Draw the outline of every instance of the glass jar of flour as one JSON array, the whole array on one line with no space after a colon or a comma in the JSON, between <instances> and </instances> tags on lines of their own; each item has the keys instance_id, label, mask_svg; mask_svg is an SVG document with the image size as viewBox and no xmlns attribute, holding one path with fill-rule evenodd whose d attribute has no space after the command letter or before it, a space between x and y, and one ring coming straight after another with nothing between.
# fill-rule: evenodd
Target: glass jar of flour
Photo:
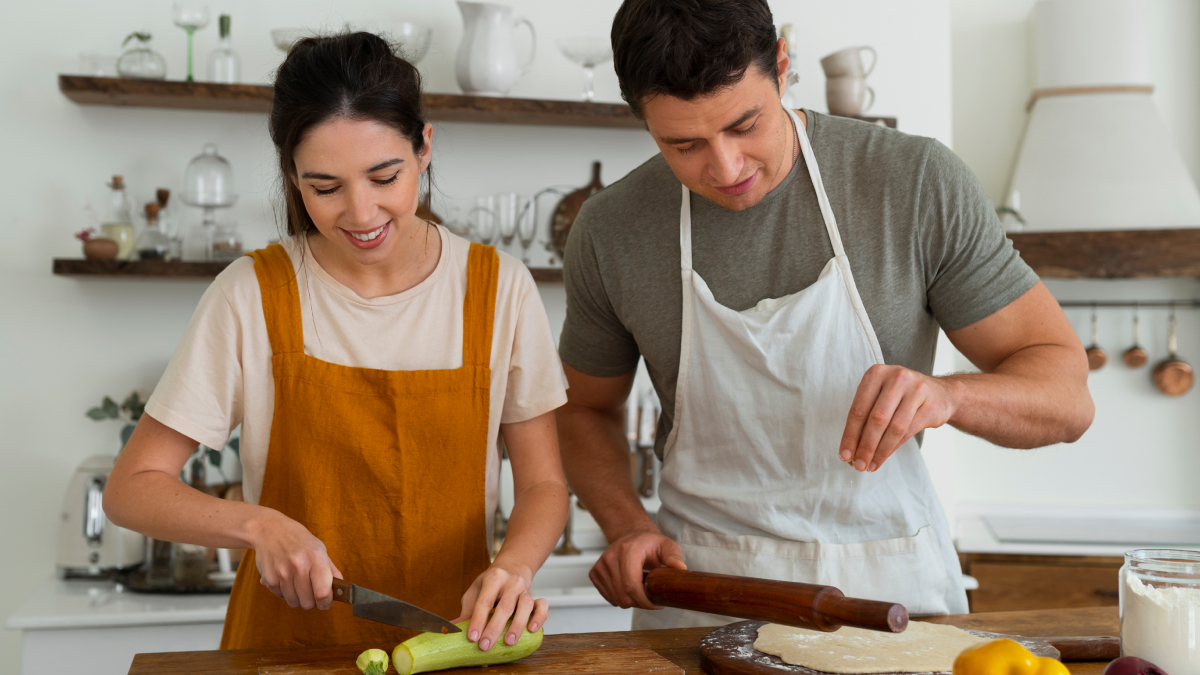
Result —
<instances>
[{"instance_id":1,"label":"glass jar of flour","mask_svg":"<svg viewBox=\"0 0 1200 675\"><path fill-rule=\"evenodd\" d=\"M1134 656L1150 661L1170 675L1200 675L1200 552L1168 549L1140 549L1127 552L1120 575L1121 656Z\"/></svg>"}]
</instances>

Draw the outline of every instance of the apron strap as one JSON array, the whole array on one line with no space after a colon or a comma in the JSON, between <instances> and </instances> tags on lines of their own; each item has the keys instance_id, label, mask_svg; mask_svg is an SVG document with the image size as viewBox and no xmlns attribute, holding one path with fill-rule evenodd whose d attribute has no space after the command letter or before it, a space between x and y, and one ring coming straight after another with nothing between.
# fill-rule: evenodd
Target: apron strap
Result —
<instances>
[{"instance_id":1,"label":"apron strap","mask_svg":"<svg viewBox=\"0 0 1200 675\"><path fill-rule=\"evenodd\" d=\"M681 184L682 192L682 199L680 215L680 237L681 259L681 269L686 270L692 270L692 244L691 231L690 192L686 185Z\"/></svg>"},{"instance_id":2,"label":"apron strap","mask_svg":"<svg viewBox=\"0 0 1200 675\"><path fill-rule=\"evenodd\" d=\"M295 270L288 254L282 245L274 244L265 248L248 253L254 260L254 266L261 292L264 315L273 355L303 353L303 332L299 296Z\"/></svg>"},{"instance_id":3,"label":"apron strap","mask_svg":"<svg viewBox=\"0 0 1200 675\"><path fill-rule=\"evenodd\" d=\"M499 259L494 247L472 242L469 253L466 291L463 310L463 365L490 367L491 352L499 269Z\"/></svg>"},{"instance_id":4,"label":"apron strap","mask_svg":"<svg viewBox=\"0 0 1200 675\"><path fill-rule=\"evenodd\" d=\"M841 257L846 255L839 231L821 176L806 129L802 127L797 116L794 111L786 109L796 128L802 154L812 183L835 256Z\"/></svg>"}]
</instances>

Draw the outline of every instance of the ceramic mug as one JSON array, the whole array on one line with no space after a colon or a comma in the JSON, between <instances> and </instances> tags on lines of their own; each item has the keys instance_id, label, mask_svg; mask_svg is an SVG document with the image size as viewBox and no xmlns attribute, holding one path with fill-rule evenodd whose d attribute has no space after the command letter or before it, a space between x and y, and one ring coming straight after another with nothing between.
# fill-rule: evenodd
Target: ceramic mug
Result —
<instances>
[{"instance_id":1,"label":"ceramic mug","mask_svg":"<svg viewBox=\"0 0 1200 675\"><path fill-rule=\"evenodd\" d=\"M826 80L826 86L827 104L830 114L841 116L857 117L863 115L874 103L874 93L872 88L866 85L865 77L833 77ZM869 100L864 102L869 95Z\"/></svg>"},{"instance_id":2,"label":"ceramic mug","mask_svg":"<svg viewBox=\"0 0 1200 675\"><path fill-rule=\"evenodd\" d=\"M860 46L847 48L831 54L821 59L821 64L827 78L844 77L853 77L864 78L870 75L877 62L877 54L871 46ZM869 51L872 56L870 68L864 68L862 57L863 51Z\"/></svg>"}]
</instances>

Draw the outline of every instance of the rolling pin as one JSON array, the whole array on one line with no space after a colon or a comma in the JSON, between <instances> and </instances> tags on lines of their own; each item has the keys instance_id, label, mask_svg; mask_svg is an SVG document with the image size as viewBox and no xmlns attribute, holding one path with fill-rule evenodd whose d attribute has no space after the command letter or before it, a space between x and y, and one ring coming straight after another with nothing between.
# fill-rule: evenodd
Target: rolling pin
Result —
<instances>
[{"instance_id":1,"label":"rolling pin","mask_svg":"<svg viewBox=\"0 0 1200 675\"><path fill-rule=\"evenodd\" d=\"M901 604L846 597L838 588L827 586L660 568L645 573L644 584L648 598L657 605L829 632L848 626L884 632L897 633L904 631L908 622L908 610Z\"/></svg>"}]
</instances>

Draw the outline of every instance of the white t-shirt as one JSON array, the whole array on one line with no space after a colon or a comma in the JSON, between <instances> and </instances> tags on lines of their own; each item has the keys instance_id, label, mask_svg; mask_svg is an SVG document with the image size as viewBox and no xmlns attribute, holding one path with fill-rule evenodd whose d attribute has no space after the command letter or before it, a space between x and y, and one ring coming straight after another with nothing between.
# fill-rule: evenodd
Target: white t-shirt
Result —
<instances>
[{"instance_id":1,"label":"white t-shirt","mask_svg":"<svg viewBox=\"0 0 1200 675\"><path fill-rule=\"evenodd\" d=\"M208 447L222 448L237 425L242 424L240 447L245 500L257 504L261 492L274 409L272 355L253 258L242 257L222 272L205 292L187 330L145 409L153 418ZM438 226L442 242L441 255L433 274L414 287L397 295L365 299L334 279L318 265L303 241L294 237L282 242L296 270L306 355L343 366L392 370L454 369L462 366L463 314L470 243ZM488 437L491 441L487 469L486 514L495 513L499 487L499 425L524 421L554 410L566 402L566 382L541 299L529 272L517 259L500 252L490 367L492 372Z\"/></svg>"}]
</instances>

